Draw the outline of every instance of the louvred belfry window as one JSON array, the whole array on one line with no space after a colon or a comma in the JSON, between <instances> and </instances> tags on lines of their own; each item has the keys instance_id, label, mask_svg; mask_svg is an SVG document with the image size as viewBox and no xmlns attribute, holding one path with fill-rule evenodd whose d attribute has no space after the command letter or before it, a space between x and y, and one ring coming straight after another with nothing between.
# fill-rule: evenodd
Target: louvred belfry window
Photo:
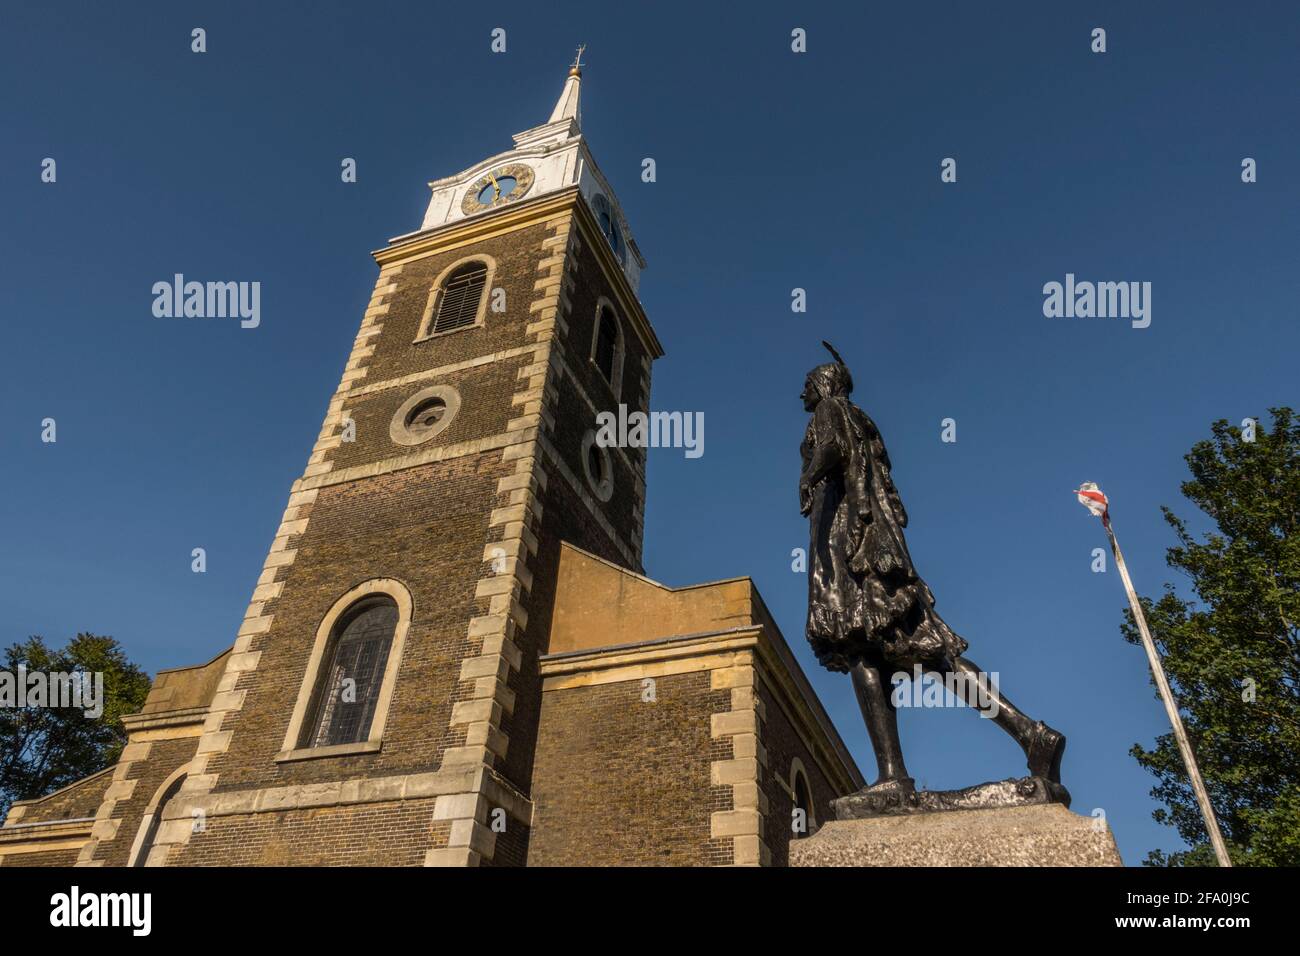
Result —
<instances>
[{"instance_id":1,"label":"louvred belfry window","mask_svg":"<svg viewBox=\"0 0 1300 956\"><path fill-rule=\"evenodd\" d=\"M389 600L362 601L341 620L328 653L327 665L322 671L308 745L319 747L361 742L368 739L398 618L398 608Z\"/></svg>"},{"instance_id":2,"label":"louvred belfry window","mask_svg":"<svg viewBox=\"0 0 1300 956\"><path fill-rule=\"evenodd\" d=\"M434 334L475 324L486 281L487 267L484 263L476 262L460 267L447 279L442 292L432 330Z\"/></svg>"}]
</instances>

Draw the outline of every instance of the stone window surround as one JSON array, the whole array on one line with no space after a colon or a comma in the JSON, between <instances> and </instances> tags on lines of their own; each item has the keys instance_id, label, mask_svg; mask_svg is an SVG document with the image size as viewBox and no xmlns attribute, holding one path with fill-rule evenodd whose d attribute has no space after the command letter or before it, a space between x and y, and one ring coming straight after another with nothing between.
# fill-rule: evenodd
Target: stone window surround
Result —
<instances>
[{"instance_id":1,"label":"stone window surround","mask_svg":"<svg viewBox=\"0 0 1300 956\"><path fill-rule=\"evenodd\" d=\"M413 600L407 587L395 579L379 578L362 582L337 599L321 621L281 751L274 759L278 762L379 752L407 633L412 618ZM305 717L315 691L323 660L339 618L355 604L364 598L382 594L391 597L397 605L398 617L367 741L323 747L301 746Z\"/></svg>"},{"instance_id":2,"label":"stone window surround","mask_svg":"<svg viewBox=\"0 0 1300 956\"><path fill-rule=\"evenodd\" d=\"M818 826L816 818L816 799L814 795L810 777L799 757L795 755L792 759L789 775L788 791L793 802L797 803L797 792L796 782L799 777L803 778L809 806L805 808L807 812L807 831L806 836L811 836L816 830Z\"/></svg>"},{"instance_id":3,"label":"stone window surround","mask_svg":"<svg viewBox=\"0 0 1300 956\"><path fill-rule=\"evenodd\" d=\"M495 258L480 251L461 258L445 267L432 284L425 308L413 344L481 327L485 324L488 304L492 296L493 284L497 269L497 262ZM460 267L475 262L481 262L487 266L487 272L474 323L437 333L431 331L437 311L447 279Z\"/></svg>"},{"instance_id":4,"label":"stone window surround","mask_svg":"<svg viewBox=\"0 0 1300 956\"><path fill-rule=\"evenodd\" d=\"M163 797L174 784L190 772L190 765L188 761L168 776L157 789L146 807L139 827L128 856L127 868L147 865L147 857L142 859L142 852L148 852L143 843L153 823L155 815L160 812Z\"/></svg>"},{"instance_id":5,"label":"stone window surround","mask_svg":"<svg viewBox=\"0 0 1300 956\"><path fill-rule=\"evenodd\" d=\"M422 444L436 437L448 428L459 412L462 402L459 392L451 385L437 384L424 387L409 396L396 411L390 423L390 439L396 444L403 446L413 446ZM446 410L441 420L432 428L421 434L413 433L406 424L406 418L416 406L427 399L436 397L443 400Z\"/></svg>"},{"instance_id":6,"label":"stone window surround","mask_svg":"<svg viewBox=\"0 0 1300 956\"><path fill-rule=\"evenodd\" d=\"M590 489L597 500L603 503L608 501L612 498L614 488L613 475L613 462L608 449L596 444L596 434L594 430L588 430L583 440L581 454L583 474ZM589 453L594 446L604 463L605 478L598 482L590 469Z\"/></svg>"},{"instance_id":7,"label":"stone window surround","mask_svg":"<svg viewBox=\"0 0 1300 956\"><path fill-rule=\"evenodd\" d=\"M599 371L598 378L607 382L616 401L622 401L622 376L625 357L625 338L622 319L614 305L606 296L600 296L596 308L589 357L589 363ZM596 357L602 314L607 309L613 318L616 332L614 354L612 366L612 380L607 380L597 361Z\"/></svg>"}]
</instances>

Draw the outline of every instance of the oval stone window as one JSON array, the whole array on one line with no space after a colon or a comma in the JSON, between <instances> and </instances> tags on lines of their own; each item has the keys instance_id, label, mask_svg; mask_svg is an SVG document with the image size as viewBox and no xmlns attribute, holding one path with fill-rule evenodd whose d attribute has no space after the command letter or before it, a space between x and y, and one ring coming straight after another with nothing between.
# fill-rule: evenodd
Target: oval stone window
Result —
<instances>
[{"instance_id":1,"label":"oval stone window","mask_svg":"<svg viewBox=\"0 0 1300 956\"><path fill-rule=\"evenodd\" d=\"M431 439L445 430L455 418L461 403L459 393L451 386L437 385L423 388L407 398L394 414L390 427L390 436L395 443L408 446L422 443Z\"/></svg>"},{"instance_id":2,"label":"oval stone window","mask_svg":"<svg viewBox=\"0 0 1300 956\"><path fill-rule=\"evenodd\" d=\"M598 501L607 503L613 495L613 470L609 450L596 443L596 436L594 431L589 430L584 437L582 452L583 467L588 485Z\"/></svg>"},{"instance_id":3,"label":"oval stone window","mask_svg":"<svg viewBox=\"0 0 1300 956\"><path fill-rule=\"evenodd\" d=\"M407 431L418 436L422 436L437 429L447 410L447 403L441 396L431 396L417 404L406 416L405 426Z\"/></svg>"}]
</instances>

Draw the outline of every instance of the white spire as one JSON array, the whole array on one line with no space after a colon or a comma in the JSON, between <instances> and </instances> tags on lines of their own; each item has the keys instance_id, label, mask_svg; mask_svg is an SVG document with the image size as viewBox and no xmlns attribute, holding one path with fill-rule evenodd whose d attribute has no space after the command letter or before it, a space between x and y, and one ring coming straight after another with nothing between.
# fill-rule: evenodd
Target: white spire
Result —
<instances>
[{"instance_id":1,"label":"white spire","mask_svg":"<svg viewBox=\"0 0 1300 956\"><path fill-rule=\"evenodd\" d=\"M581 124L580 101L581 57L586 48L584 43L577 48L577 54L571 67L563 89L547 124L568 120L572 120L580 128Z\"/></svg>"},{"instance_id":2,"label":"white spire","mask_svg":"<svg viewBox=\"0 0 1300 956\"><path fill-rule=\"evenodd\" d=\"M547 123L553 123L569 119L575 121L580 128L581 124L580 101L580 88L581 72L579 67L575 66L570 69L562 91Z\"/></svg>"}]
</instances>

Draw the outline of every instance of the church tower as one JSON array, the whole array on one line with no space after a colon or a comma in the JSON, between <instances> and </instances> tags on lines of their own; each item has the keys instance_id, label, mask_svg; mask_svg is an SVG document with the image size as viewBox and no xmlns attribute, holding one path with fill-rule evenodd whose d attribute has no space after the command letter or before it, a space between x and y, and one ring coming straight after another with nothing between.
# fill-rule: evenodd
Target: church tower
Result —
<instances>
[{"instance_id":1,"label":"church tower","mask_svg":"<svg viewBox=\"0 0 1300 956\"><path fill-rule=\"evenodd\" d=\"M562 540L631 571L640 573L645 499L645 449L599 447L593 440L597 412L648 410L651 364L663 352L636 296L643 260L608 181L597 165L580 127L581 67L574 64L547 122L515 135L513 148L433 183L423 224L374 253L380 274L307 466L295 484L232 651L207 667L215 687L192 754L149 829L101 827L81 852L81 863L224 864L260 863L477 865L525 863L532 815L529 795L541 701L538 656L546 654ZM125 794L132 758L148 756L144 742L117 767Z\"/></svg>"}]
</instances>

